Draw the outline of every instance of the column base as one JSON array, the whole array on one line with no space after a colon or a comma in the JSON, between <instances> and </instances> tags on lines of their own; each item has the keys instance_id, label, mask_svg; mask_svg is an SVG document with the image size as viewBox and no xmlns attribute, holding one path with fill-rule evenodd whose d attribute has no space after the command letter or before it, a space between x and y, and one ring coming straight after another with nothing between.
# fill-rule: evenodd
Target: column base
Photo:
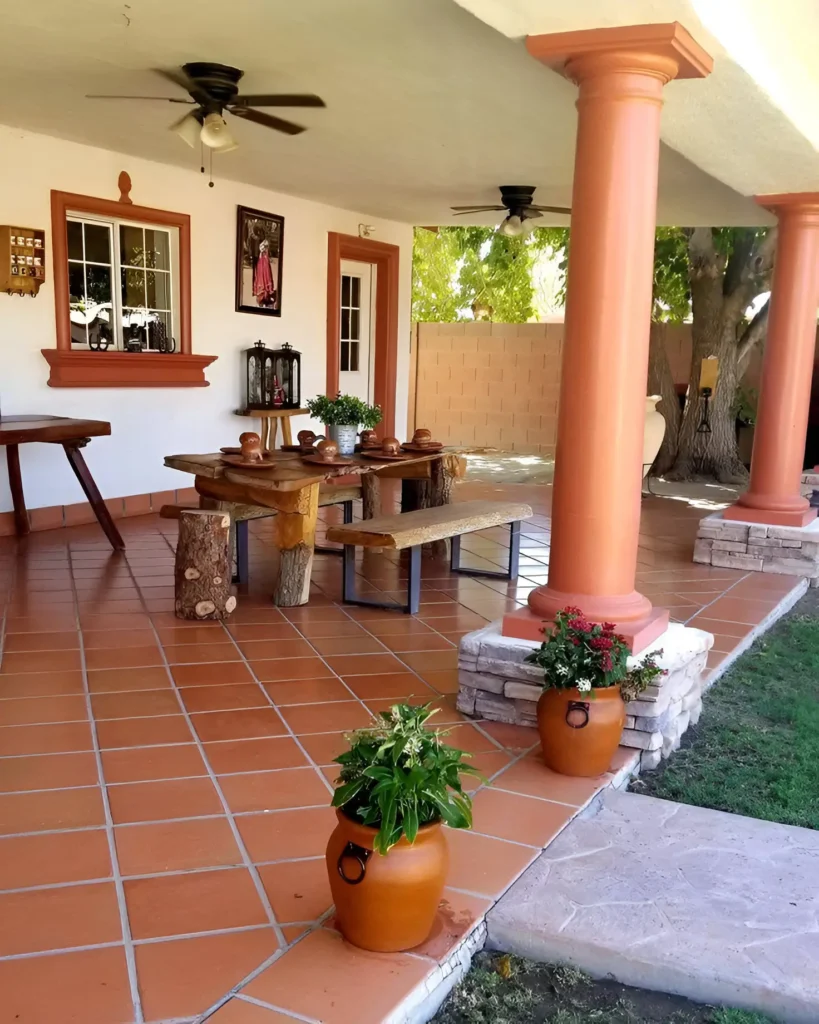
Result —
<instances>
[{"instance_id":1,"label":"column base","mask_svg":"<svg viewBox=\"0 0 819 1024\"><path fill-rule=\"evenodd\" d=\"M714 637L708 632L671 623L651 645L652 649L664 651L657 661L668 672L639 699L628 702L626 725L621 742L622 746L642 751L643 767L653 767L677 748L688 725L697 722L702 706L703 672ZM464 714L515 725L535 727L537 702L542 692L543 668L525 662L526 656L538 648L538 643L502 635L497 622L463 636L459 650L459 687L457 707Z\"/></svg>"},{"instance_id":2,"label":"column base","mask_svg":"<svg viewBox=\"0 0 819 1024\"><path fill-rule=\"evenodd\" d=\"M723 512L709 515L700 521L693 557L694 562L717 567L749 570L808 578L813 586L819 586L819 520L814 516L808 524L795 526L761 523L748 519L741 521L727 518Z\"/></svg>"},{"instance_id":3,"label":"column base","mask_svg":"<svg viewBox=\"0 0 819 1024\"><path fill-rule=\"evenodd\" d=\"M665 609L653 607L647 616L636 620L621 622L615 621L615 630L624 636L633 654L637 654L643 651L665 632L669 625L669 612ZM514 612L507 613L504 617L502 625L502 635L506 638L542 642L545 622L544 617L535 615L528 607Z\"/></svg>"},{"instance_id":4,"label":"column base","mask_svg":"<svg viewBox=\"0 0 819 1024\"><path fill-rule=\"evenodd\" d=\"M790 511L773 511L748 507L738 504L734 504L723 511L722 515L724 520L784 527L790 527L801 528L807 526L817 518L817 509L812 508Z\"/></svg>"}]
</instances>

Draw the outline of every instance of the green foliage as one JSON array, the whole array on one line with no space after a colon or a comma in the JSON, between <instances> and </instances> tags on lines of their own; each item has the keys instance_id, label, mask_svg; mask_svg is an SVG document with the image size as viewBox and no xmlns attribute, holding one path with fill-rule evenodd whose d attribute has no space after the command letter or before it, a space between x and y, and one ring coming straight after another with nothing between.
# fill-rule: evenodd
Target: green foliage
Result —
<instances>
[{"instance_id":1,"label":"green foliage","mask_svg":"<svg viewBox=\"0 0 819 1024\"><path fill-rule=\"evenodd\" d=\"M383 855L403 837L413 843L421 826L441 820L451 828L470 828L472 823L471 800L463 791L460 774L482 775L476 769L463 763L464 753L442 743L443 732L426 729L426 722L435 712L429 704L418 707L398 703L388 711L381 713L376 727L352 734L350 749L335 760L342 768L332 803L362 823L378 829L373 848Z\"/></svg>"},{"instance_id":2,"label":"green foliage","mask_svg":"<svg viewBox=\"0 0 819 1024\"><path fill-rule=\"evenodd\" d=\"M339 394L334 399L321 395L307 402L307 407L312 417L327 425L366 427L372 429L382 420L382 411L379 405L371 406L355 396Z\"/></svg>"},{"instance_id":3,"label":"green foliage","mask_svg":"<svg viewBox=\"0 0 819 1024\"><path fill-rule=\"evenodd\" d=\"M675 227L661 227L656 230L655 237L652 320L681 324L691 315L691 299L689 283L689 261L687 239L683 231Z\"/></svg>"},{"instance_id":4,"label":"green foliage","mask_svg":"<svg viewBox=\"0 0 819 1024\"><path fill-rule=\"evenodd\" d=\"M740 385L735 396L734 410L736 418L745 424L751 426L755 424L756 420L759 394L757 389Z\"/></svg>"}]
</instances>

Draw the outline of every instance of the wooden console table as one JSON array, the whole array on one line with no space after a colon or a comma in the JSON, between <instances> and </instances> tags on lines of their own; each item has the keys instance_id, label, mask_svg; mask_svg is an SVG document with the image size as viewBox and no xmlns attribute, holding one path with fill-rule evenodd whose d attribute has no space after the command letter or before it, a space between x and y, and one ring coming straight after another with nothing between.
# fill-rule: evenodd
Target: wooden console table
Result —
<instances>
[{"instance_id":1,"label":"wooden console table","mask_svg":"<svg viewBox=\"0 0 819 1024\"><path fill-rule=\"evenodd\" d=\"M236 410L236 415L247 417L255 417L260 419L260 437L263 450L275 450L279 423L281 423L283 444L293 445L290 418L299 415L309 415L309 409L293 409L274 408L265 410L253 409Z\"/></svg>"},{"instance_id":2,"label":"wooden console table","mask_svg":"<svg viewBox=\"0 0 819 1024\"><path fill-rule=\"evenodd\" d=\"M19 456L19 444L35 442L61 444L68 460L104 532L115 550L124 550L125 546L91 474L80 450L88 444L92 437L110 435L111 430L109 422L39 415L0 416L0 446L6 446L9 481L13 501L16 532L18 536L27 536L31 530L25 504Z\"/></svg>"}]
</instances>

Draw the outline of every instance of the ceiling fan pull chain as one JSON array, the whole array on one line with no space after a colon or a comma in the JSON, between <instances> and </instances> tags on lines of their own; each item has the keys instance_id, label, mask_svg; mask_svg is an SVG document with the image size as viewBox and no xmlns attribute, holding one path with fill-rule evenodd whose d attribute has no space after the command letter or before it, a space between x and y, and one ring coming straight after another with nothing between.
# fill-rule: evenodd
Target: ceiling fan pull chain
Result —
<instances>
[{"instance_id":1,"label":"ceiling fan pull chain","mask_svg":"<svg viewBox=\"0 0 819 1024\"><path fill-rule=\"evenodd\" d=\"M214 184L212 172L213 166L213 150L209 148L209 187L213 189Z\"/></svg>"}]
</instances>

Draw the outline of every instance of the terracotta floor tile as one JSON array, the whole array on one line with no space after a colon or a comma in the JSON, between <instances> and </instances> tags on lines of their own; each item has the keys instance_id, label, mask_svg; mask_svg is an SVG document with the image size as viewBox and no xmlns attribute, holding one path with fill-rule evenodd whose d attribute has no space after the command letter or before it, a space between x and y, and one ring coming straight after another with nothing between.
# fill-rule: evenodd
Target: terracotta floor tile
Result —
<instances>
[{"instance_id":1,"label":"terracotta floor tile","mask_svg":"<svg viewBox=\"0 0 819 1024\"><path fill-rule=\"evenodd\" d=\"M88 611L81 611L80 616L82 630L97 631L128 629L143 629L148 627L151 621L148 615L143 612L121 613L95 613Z\"/></svg>"},{"instance_id":2,"label":"terracotta floor tile","mask_svg":"<svg viewBox=\"0 0 819 1024\"><path fill-rule=\"evenodd\" d=\"M107 786L112 818L115 823L147 821L176 818L190 818L224 813L221 802L209 778L185 778Z\"/></svg>"},{"instance_id":3,"label":"terracotta floor tile","mask_svg":"<svg viewBox=\"0 0 819 1024\"><path fill-rule=\"evenodd\" d=\"M91 752L32 756L30 757L0 758L0 792L93 786L98 784L98 775L95 757Z\"/></svg>"},{"instance_id":4,"label":"terracotta floor tile","mask_svg":"<svg viewBox=\"0 0 819 1024\"><path fill-rule=\"evenodd\" d=\"M421 636L436 636L435 631L429 626L415 617L391 615L366 622L366 629L376 637L381 638L416 635ZM386 644L386 638L381 641Z\"/></svg>"},{"instance_id":5,"label":"terracotta floor tile","mask_svg":"<svg viewBox=\"0 0 819 1024\"><path fill-rule=\"evenodd\" d=\"M106 782L110 784L148 781L195 776L202 776L207 774L204 762L194 743L175 745L102 751L103 770Z\"/></svg>"},{"instance_id":6,"label":"terracotta floor tile","mask_svg":"<svg viewBox=\"0 0 819 1024\"><path fill-rule=\"evenodd\" d=\"M225 634L225 630L222 624L218 622L210 623L194 624L186 626L171 626L159 627L157 631L161 644L167 646L193 644L200 644L204 645L216 643L225 643L228 639Z\"/></svg>"},{"instance_id":7,"label":"terracotta floor tile","mask_svg":"<svg viewBox=\"0 0 819 1024\"><path fill-rule=\"evenodd\" d=\"M122 937L121 925L115 887L112 881L89 884L0 894L0 956L120 941Z\"/></svg>"},{"instance_id":8,"label":"terracotta floor tile","mask_svg":"<svg viewBox=\"0 0 819 1024\"><path fill-rule=\"evenodd\" d=\"M481 723L481 729L492 737L502 747L515 753L526 751L537 745L539 741L537 729L513 725L507 725L503 723L486 721Z\"/></svg>"},{"instance_id":9,"label":"terracotta floor tile","mask_svg":"<svg viewBox=\"0 0 819 1024\"><path fill-rule=\"evenodd\" d=\"M365 634L363 635L346 636L327 638L314 638L311 642L317 651L323 656L381 654L386 653L383 645L374 637Z\"/></svg>"},{"instance_id":10,"label":"terracotta floor tile","mask_svg":"<svg viewBox=\"0 0 819 1024\"><path fill-rule=\"evenodd\" d=\"M84 695L68 695L43 698L37 697L0 700L0 726L26 725L88 720Z\"/></svg>"},{"instance_id":11,"label":"terracotta floor tile","mask_svg":"<svg viewBox=\"0 0 819 1024\"><path fill-rule=\"evenodd\" d=\"M153 630L149 628L125 629L91 629L83 628L83 644L86 651L102 649L133 647L152 648L156 646L156 640Z\"/></svg>"},{"instance_id":12,"label":"terracotta floor tile","mask_svg":"<svg viewBox=\"0 0 819 1024\"><path fill-rule=\"evenodd\" d=\"M457 669L442 671L424 671L419 673L427 684L440 693L448 693L457 694L459 686L459 677Z\"/></svg>"},{"instance_id":13,"label":"terracotta floor tile","mask_svg":"<svg viewBox=\"0 0 819 1024\"><path fill-rule=\"evenodd\" d=\"M66 670L60 672L26 673L11 675L0 675L0 698L35 697L70 694L80 694L84 692L82 672L78 670Z\"/></svg>"},{"instance_id":14,"label":"terracotta floor tile","mask_svg":"<svg viewBox=\"0 0 819 1024\"><path fill-rule=\"evenodd\" d=\"M294 1018L243 1000L239 998L233 998L208 1019L208 1024L293 1024Z\"/></svg>"},{"instance_id":15,"label":"terracotta floor tile","mask_svg":"<svg viewBox=\"0 0 819 1024\"><path fill-rule=\"evenodd\" d=\"M86 721L61 724L46 724L0 728L0 749L4 756L93 750L93 742L90 726Z\"/></svg>"},{"instance_id":16,"label":"terracotta floor tile","mask_svg":"<svg viewBox=\"0 0 819 1024\"><path fill-rule=\"evenodd\" d=\"M220 774L272 770L305 766L309 762L293 739L288 736L280 737L204 743L206 756L214 772Z\"/></svg>"},{"instance_id":17,"label":"terracotta floor tile","mask_svg":"<svg viewBox=\"0 0 819 1024\"><path fill-rule=\"evenodd\" d=\"M333 677L324 679L310 680L309 679L267 683L263 687L277 706L296 704L305 704L338 701L348 701L352 698L349 689L339 680Z\"/></svg>"},{"instance_id":18,"label":"terracotta floor tile","mask_svg":"<svg viewBox=\"0 0 819 1024\"><path fill-rule=\"evenodd\" d=\"M496 752L500 749L497 745L473 724L463 724L454 726L448 728L445 742L450 746L469 753ZM480 726L483 727L483 721Z\"/></svg>"},{"instance_id":19,"label":"terracotta floor tile","mask_svg":"<svg viewBox=\"0 0 819 1024\"><path fill-rule=\"evenodd\" d=\"M300 633L309 639L341 637L366 636L367 632L358 624L345 616L344 619L324 621L307 621L299 622L297 627Z\"/></svg>"},{"instance_id":20,"label":"terracotta floor tile","mask_svg":"<svg viewBox=\"0 0 819 1024\"><path fill-rule=\"evenodd\" d=\"M758 600L747 598L740 598L726 595L707 607L708 618L746 624L753 626L757 625L770 613L777 602L777 597L773 596L770 600Z\"/></svg>"},{"instance_id":21,"label":"terracotta floor tile","mask_svg":"<svg viewBox=\"0 0 819 1024\"><path fill-rule=\"evenodd\" d=\"M372 723L371 716L365 707L357 701L350 700L325 704L316 704L284 706L280 709L282 715L292 730L298 735L327 732L333 730L352 730L366 727Z\"/></svg>"},{"instance_id":22,"label":"terracotta floor tile","mask_svg":"<svg viewBox=\"0 0 819 1024\"><path fill-rule=\"evenodd\" d=\"M346 738L348 734L343 732L331 732L322 734L309 734L300 736L299 741L312 759L319 765L327 765L350 746Z\"/></svg>"},{"instance_id":23,"label":"terracotta floor tile","mask_svg":"<svg viewBox=\"0 0 819 1024\"><path fill-rule=\"evenodd\" d=\"M267 659L312 657L316 653L307 641L297 636L296 638L264 640L239 641L239 646L244 656L250 661Z\"/></svg>"},{"instance_id":24,"label":"terracotta floor tile","mask_svg":"<svg viewBox=\"0 0 819 1024\"><path fill-rule=\"evenodd\" d=\"M0 890L49 885L110 877L112 872L106 833L102 830L68 832L4 838L0 844Z\"/></svg>"},{"instance_id":25,"label":"terracotta floor tile","mask_svg":"<svg viewBox=\"0 0 819 1024\"><path fill-rule=\"evenodd\" d=\"M184 717L180 714L173 716L161 716L153 718L136 718L101 721L97 723L97 734L100 748L105 749L159 745L178 743L189 743L192 739L189 727Z\"/></svg>"},{"instance_id":26,"label":"terracotta floor tile","mask_svg":"<svg viewBox=\"0 0 819 1024\"><path fill-rule=\"evenodd\" d=\"M458 651L451 647L449 650L439 651L429 651L403 652L399 657L407 666L423 675L428 672L435 672L457 670Z\"/></svg>"},{"instance_id":27,"label":"terracotta floor tile","mask_svg":"<svg viewBox=\"0 0 819 1024\"><path fill-rule=\"evenodd\" d=\"M299 627L301 623L309 623L335 621L349 621L349 617L345 611L334 605L309 604L309 605L280 609L286 619L294 623Z\"/></svg>"},{"instance_id":28,"label":"terracotta floor tile","mask_svg":"<svg viewBox=\"0 0 819 1024\"><path fill-rule=\"evenodd\" d=\"M414 633L383 636L382 641L388 649L397 654L412 652L452 651L454 646L450 641L434 632L430 631L423 633Z\"/></svg>"},{"instance_id":29,"label":"terracotta floor tile","mask_svg":"<svg viewBox=\"0 0 819 1024\"><path fill-rule=\"evenodd\" d=\"M252 860L256 863L306 857L323 856L330 835L336 824L336 814L329 806L292 810L286 810L274 813L242 816L235 820Z\"/></svg>"},{"instance_id":30,"label":"terracotta floor tile","mask_svg":"<svg viewBox=\"0 0 819 1024\"><path fill-rule=\"evenodd\" d=\"M412 696L416 696L431 700L438 695L413 673L406 671L373 675L344 676L344 681L358 698L365 700L374 700L385 698L397 700Z\"/></svg>"},{"instance_id":31,"label":"terracotta floor tile","mask_svg":"<svg viewBox=\"0 0 819 1024\"><path fill-rule=\"evenodd\" d=\"M171 668L173 677L178 687L216 685L228 685L254 682L253 678L245 663L233 661L208 664L175 665Z\"/></svg>"},{"instance_id":32,"label":"terracotta floor tile","mask_svg":"<svg viewBox=\"0 0 819 1024\"><path fill-rule=\"evenodd\" d=\"M328 879L325 858L260 866L259 873L277 920L281 923L315 920L331 907L333 902Z\"/></svg>"},{"instance_id":33,"label":"terracotta floor tile","mask_svg":"<svg viewBox=\"0 0 819 1024\"><path fill-rule=\"evenodd\" d=\"M359 675L379 673L392 673L404 671L405 667L394 655L387 653L381 654L343 655L331 656L326 659L332 670L341 676Z\"/></svg>"},{"instance_id":34,"label":"terracotta floor tile","mask_svg":"<svg viewBox=\"0 0 819 1024\"><path fill-rule=\"evenodd\" d=\"M301 658L288 658L254 661L249 664L253 672L260 681L271 682L306 679L333 678L333 673L319 657L303 657Z\"/></svg>"},{"instance_id":35,"label":"terracotta floor tile","mask_svg":"<svg viewBox=\"0 0 819 1024\"><path fill-rule=\"evenodd\" d=\"M469 776L462 776L462 783L467 791L472 792L502 769L508 766L514 758L510 753L503 751L483 752L474 754L467 758L466 763L480 771L485 779Z\"/></svg>"},{"instance_id":36,"label":"terracotta floor tile","mask_svg":"<svg viewBox=\"0 0 819 1024\"><path fill-rule=\"evenodd\" d=\"M412 949L414 954L427 956L437 961L443 961L449 954L474 928L492 906L492 900L458 892L451 889L446 889L440 904L434 927L428 939L422 944Z\"/></svg>"},{"instance_id":37,"label":"terracotta floor tile","mask_svg":"<svg viewBox=\"0 0 819 1024\"><path fill-rule=\"evenodd\" d=\"M337 933L320 928L296 945L244 989L247 994L327 1024L380 1024L429 973L433 965L430 961L402 954L374 954L359 950L345 943ZM377 970L378 985L371 984ZM367 993L366 1000L360 999L363 991Z\"/></svg>"},{"instance_id":38,"label":"terracotta floor tile","mask_svg":"<svg viewBox=\"0 0 819 1024\"><path fill-rule=\"evenodd\" d=\"M294 768L275 771L220 776L219 783L232 813L274 810L293 807L318 806L329 804L330 794L319 776L313 768Z\"/></svg>"},{"instance_id":39,"label":"terracotta floor tile","mask_svg":"<svg viewBox=\"0 0 819 1024\"><path fill-rule=\"evenodd\" d=\"M239 868L126 880L123 885L133 937L137 939L266 924L267 918L249 871Z\"/></svg>"},{"instance_id":40,"label":"terracotta floor tile","mask_svg":"<svg viewBox=\"0 0 819 1024\"><path fill-rule=\"evenodd\" d=\"M37 632L42 633L50 633L54 631L68 632L76 629L76 615L72 608L62 612L50 608L47 614L43 614L28 616L14 616L9 613L6 620L6 634Z\"/></svg>"},{"instance_id":41,"label":"terracotta floor tile","mask_svg":"<svg viewBox=\"0 0 819 1024\"><path fill-rule=\"evenodd\" d=\"M519 795L490 789L481 790L475 797L473 803L473 826L476 832L541 848L551 841L576 813L577 808Z\"/></svg>"},{"instance_id":42,"label":"terracotta floor tile","mask_svg":"<svg viewBox=\"0 0 819 1024\"><path fill-rule=\"evenodd\" d=\"M231 621L226 624L229 633L239 642L248 641L264 641L300 639L300 634L292 624L282 621L272 623L250 624L235 623Z\"/></svg>"},{"instance_id":43,"label":"terracotta floor tile","mask_svg":"<svg viewBox=\"0 0 819 1024\"><path fill-rule=\"evenodd\" d=\"M171 688L137 691L93 695L91 699L94 716L96 720L176 715L180 715L180 708L175 694Z\"/></svg>"},{"instance_id":44,"label":"terracotta floor tile","mask_svg":"<svg viewBox=\"0 0 819 1024\"><path fill-rule=\"evenodd\" d=\"M265 606L248 604L242 601L231 616L231 624L263 624L287 621L283 615L284 609L280 610L269 604Z\"/></svg>"},{"instance_id":45,"label":"terracotta floor tile","mask_svg":"<svg viewBox=\"0 0 819 1024\"><path fill-rule=\"evenodd\" d=\"M287 731L275 709L269 707L262 708L192 714L191 719L198 736L203 742L221 740L253 738L284 735Z\"/></svg>"},{"instance_id":46,"label":"terracotta floor tile","mask_svg":"<svg viewBox=\"0 0 819 1024\"><path fill-rule=\"evenodd\" d=\"M80 654L78 650L62 650L19 653L7 653L3 655L0 678L4 675L33 672L59 672L69 670L76 670L81 668Z\"/></svg>"},{"instance_id":47,"label":"terracotta floor tile","mask_svg":"<svg viewBox=\"0 0 819 1024\"><path fill-rule=\"evenodd\" d=\"M268 707L269 703L265 694L257 683L217 686L187 687L180 691L188 712L196 712Z\"/></svg>"},{"instance_id":48,"label":"terracotta floor tile","mask_svg":"<svg viewBox=\"0 0 819 1024\"><path fill-rule=\"evenodd\" d=\"M751 630L753 627L744 623L736 623L707 617L707 612L700 616L696 616L687 623L689 626L713 633L719 633L726 636L731 636L738 639L744 638Z\"/></svg>"},{"instance_id":49,"label":"terracotta floor tile","mask_svg":"<svg viewBox=\"0 0 819 1024\"><path fill-rule=\"evenodd\" d=\"M192 870L202 868L242 864L242 857L226 817L220 817L116 827L115 834L118 859L122 875L153 874L163 872Z\"/></svg>"},{"instance_id":50,"label":"terracotta floor tile","mask_svg":"<svg viewBox=\"0 0 819 1024\"><path fill-rule=\"evenodd\" d=\"M171 684L167 671L163 666L150 667L96 670L88 672L88 681L90 693L110 693L162 689L170 688Z\"/></svg>"},{"instance_id":51,"label":"terracotta floor tile","mask_svg":"<svg viewBox=\"0 0 819 1024\"><path fill-rule=\"evenodd\" d=\"M160 649L157 645L139 647L107 648L85 651L86 663L89 670L137 668L163 665Z\"/></svg>"},{"instance_id":52,"label":"terracotta floor tile","mask_svg":"<svg viewBox=\"0 0 819 1024\"><path fill-rule=\"evenodd\" d=\"M450 867L446 884L490 897L499 897L537 855L539 851L464 830L447 829L446 834L450 857Z\"/></svg>"},{"instance_id":53,"label":"terracotta floor tile","mask_svg":"<svg viewBox=\"0 0 819 1024\"><path fill-rule=\"evenodd\" d=\"M133 1021L133 1009L124 950L119 947L89 950L58 955L0 962L0 990L3 994L3 1014L7 1021L28 1024L118 1024Z\"/></svg>"},{"instance_id":54,"label":"terracotta floor tile","mask_svg":"<svg viewBox=\"0 0 819 1024\"><path fill-rule=\"evenodd\" d=\"M223 996L276 951L278 944L272 928L261 928L241 933L199 937L138 946L136 950L136 964L144 1010L147 1021L166 1021L198 1015ZM253 1024L254 1017L233 1017L234 1024ZM268 1013L264 1024L278 1024L277 1014ZM231 1016L222 1016L221 1021L231 1024ZM213 1021L220 1019L218 1014L207 1019Z\"/></svg>"},{"instance_id":55,"label":"terracotta floor tile","mask_svg":"<svg viewBox=\"0 0 819 1024\"><path fill-rule=\"evenodd\" d=\"M10 634L5 638L3 648L6 653L12 653L32 651L49 651L78 649L80 636L77 629L72 630L34 633L20 633Z\"/></svg>"},{"instance_id":56,"label":"terracotta floor tile","mask_svg":"<svg viewBox=\"0 0 819 1024\"><path fill-rule=\"evenodd\" d=\"M232 642L224 641L218 643L192 644L164 645L165 654L170 665L231 662L240 660L240 653Z\"/></svg>"},{"instance_id":57,"label":"terracotta floor tile","mask_svg":"<svg viewBox=\"0 0 819 1024\"><path fill-rule=\"evenodd\" d=\"M544 765L540 753L521 759L493 780L493 788L499 789L579 807L583 807L598 791L609 783L609 776L604 775L593 778L583 778L566 776L552 771Z\"/></svg>"}]
</instances>

